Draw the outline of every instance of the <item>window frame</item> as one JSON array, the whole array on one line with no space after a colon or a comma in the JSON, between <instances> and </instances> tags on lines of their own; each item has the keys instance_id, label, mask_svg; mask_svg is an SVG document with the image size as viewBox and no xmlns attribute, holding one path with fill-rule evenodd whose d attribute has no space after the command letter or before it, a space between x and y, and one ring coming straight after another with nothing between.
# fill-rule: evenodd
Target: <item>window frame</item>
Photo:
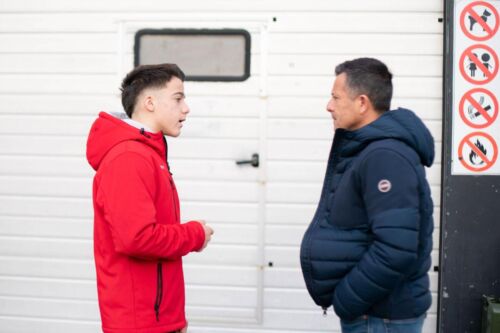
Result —
<instances>
[{"instance_id":1,"label":"window frame","mask_svg":"<svg viewBox=\"0 0 500 333\"><path fill-rule=\"evenodd\" d=\"M195 35L199 36L214 35L222 35L220 36L234 35L243 36L245 41L244 60L244 73L240 76L222 76L200 75L186 75L185 81L202 81L207 82L211 81L213 82L222 81L226 82L237 81L246 81L250 76L250 62L251 56L250 52L251 48L251 35L247 30L241 29L172 29L168 28L158 29L152 29L149 28L138 30L135 35L134 46L134 66L137 67L140 63L140 41L142 36L149 35Z\"/></svg>"}]
</instances>

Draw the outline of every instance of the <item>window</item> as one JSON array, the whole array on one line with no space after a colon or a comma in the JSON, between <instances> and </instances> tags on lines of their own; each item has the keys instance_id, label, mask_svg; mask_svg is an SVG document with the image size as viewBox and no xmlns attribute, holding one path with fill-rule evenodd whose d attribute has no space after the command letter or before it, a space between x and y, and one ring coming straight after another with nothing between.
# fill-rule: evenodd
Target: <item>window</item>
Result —
<instances>
[{"instance_id":1,"label":"window","mask_svg":"<svg viewBox=\"0 0 500 333\"><path fill-rule=\"evenodd\" d=\"M234 29L144 29L137 32L135 37L134 58L135 66L146 64L175 63L186 73L186 80L193 81L245 81L250 75L250 46L251 40L250 35L246 30Z\"/></svg>"}]
</instances>

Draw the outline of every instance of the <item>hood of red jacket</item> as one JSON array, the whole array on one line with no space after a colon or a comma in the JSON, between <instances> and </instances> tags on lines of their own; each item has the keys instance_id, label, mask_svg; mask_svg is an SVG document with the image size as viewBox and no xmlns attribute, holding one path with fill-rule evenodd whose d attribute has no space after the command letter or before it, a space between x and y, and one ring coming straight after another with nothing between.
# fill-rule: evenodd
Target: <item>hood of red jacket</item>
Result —
<instances>
[{"instance_id":1,"label":"hood of red jacket","mask_svg":"<svg viewBox=\"0 0 500 333\"><path fill-rule=\"evenodd\" d=\"M162 132L152 133L132 126L125 122L121 118L105 112L100 112L98 117L91 127L87 142L87 150L86 152L87 160L94 170L98 170L99 167L104 158L113 147L125 141L138 141L147 145L154 149L161 156L166 156L166 146Z\"/></svg>"}]
</instances>

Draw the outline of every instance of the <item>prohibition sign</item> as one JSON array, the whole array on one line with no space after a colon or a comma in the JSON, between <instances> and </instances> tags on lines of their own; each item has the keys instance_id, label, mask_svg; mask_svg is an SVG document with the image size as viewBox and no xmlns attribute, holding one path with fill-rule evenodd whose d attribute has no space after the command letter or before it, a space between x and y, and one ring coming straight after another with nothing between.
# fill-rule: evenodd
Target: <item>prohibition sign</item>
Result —
<instances>
[{"instance_id":1,"label":"prohibition sign","mask_svg":"<svg viewBox=\"0 0 500 333\"><path fill-rule=\"evenodd\" d=\"M469 91L461 98L459 106L460 115L465 124L473 128L484 128L490 126L496 119L498 115L498 102L495 96L489 91L483 88L476 88ZM480 94L480 100L487 96L491 101L492 105L486 104L477 101L478 94ZM466 109L465 106L466 101L471 105ZM493 107L493 112L488 113L488 112ZM473 120L479 120L479 122L473 122Z\"/></svg>"},{"instance_id":2,"label":"prohibition sign","mask_svg":"<svg viewBox=\"0 0 500 333\"><path fill-rule=\"evenodd\" d=\"M484 41L489 39L495 35L498 30L500 22L498 13L495 7L491 4L484 1L476 1L466 6L463 10L460 17L460 24L462 32L468 37L473 40L478 41ZM481 29L479 30L483 30L486 35L482 36L479 36L471 31L473 26L477 23ZM485 11L479 10L479 6L486 7L490 12L490 17L485 16ZM469 16L469 25L470 23L469 30L466 25L466 17L467 13ZM492 22L494 19L494 25L492 28L487 22Z\"/></svg>"},{"instance_id":3,"label":"prohibition sign","mask_svg":"<svg viewBox=\"0 0 500 333\"><path fill-rule=\"evenodd\" d=\"M498 71L499 64L497 55L493 49L486 45L480 44L476 44L467 48L462 54L460 58L460 71L463 77L469 82L473 84L484 84L488 83L494 79ZM471 60L474 65L484 73L484 78L483 80L472 78L473 74L469 75L465 70L466 65L465 64L466 57ZM481 52L476 51L481 49L487 51L492 57L494 61L494 66L490 65L486 66L474 53L475 50L477 54ZM494 67L492 71L490 71L490 67Z\"/></svg>"},{"instance_id":4,"label":"prohibition sign","mask_svg":"<svg viewBox=\"0 0 500 333\"><path fill-rule=\"evenodd\" d=\"M476 172L483 171L488 169L493 166L496 161L498 154L498 148L496 143L494 139L489 135L485 133L481 132L473 132L465 137L459 144L458 153L458 158L464 167L471 171ZM490 160L487 155L474 144L470 138L478 137L489 142L491 146L493 151L493 155ZM464 147L467 147L473 151L477 156L480 161L482 161L483 166L477 167L473 166L471 162L464 157Z\"/></svg>"}]
</instances>

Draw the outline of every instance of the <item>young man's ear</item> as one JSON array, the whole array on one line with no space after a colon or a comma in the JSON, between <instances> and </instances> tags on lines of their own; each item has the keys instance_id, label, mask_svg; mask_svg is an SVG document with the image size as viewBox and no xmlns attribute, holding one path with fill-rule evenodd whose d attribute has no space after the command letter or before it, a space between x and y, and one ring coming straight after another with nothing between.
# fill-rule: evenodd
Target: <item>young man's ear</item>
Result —
<instances>
[{"instance_id":1,"label":"young man's ear","mask_svg":"<svg viewBox=\"0 0 500 333\"><path fill-rule=\"evenodd\" d=\"M152 112L154 111L155 103L154 97L152 95L148 94L147 96L146 94L143 100L143 103L144 107L147 111Z\"/></svg>"}]
</instances>

